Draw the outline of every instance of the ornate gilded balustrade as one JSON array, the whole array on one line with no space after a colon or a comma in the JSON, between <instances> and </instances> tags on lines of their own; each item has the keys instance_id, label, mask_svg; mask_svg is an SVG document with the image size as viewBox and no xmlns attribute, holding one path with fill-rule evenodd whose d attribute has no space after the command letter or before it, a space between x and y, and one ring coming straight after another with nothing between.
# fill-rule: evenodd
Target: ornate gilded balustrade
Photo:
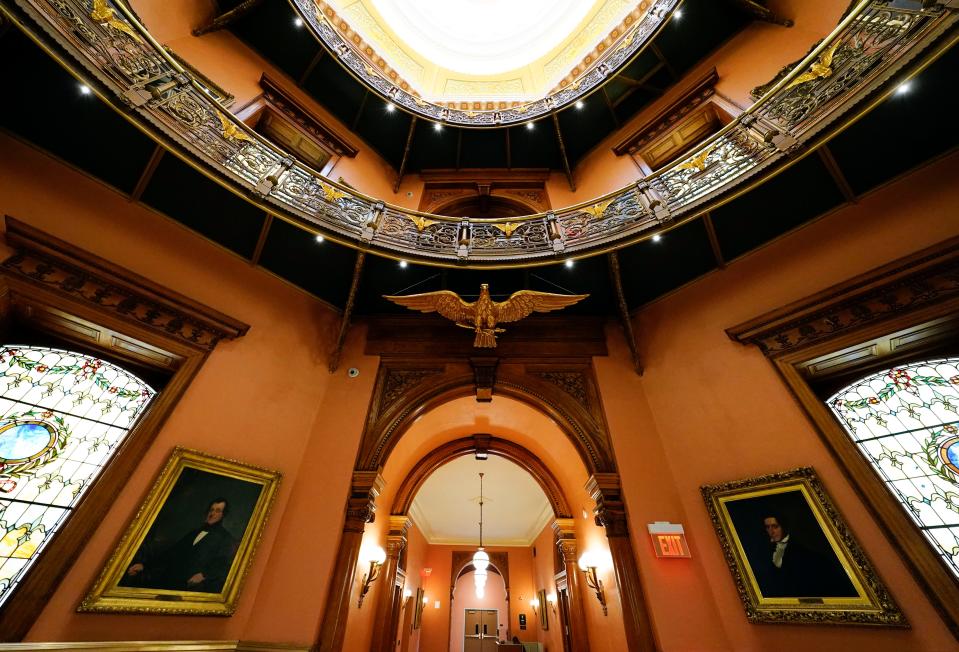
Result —
<instances>
[{"instance_id":1,"label":"ornate gilded balustrade","mask_svg":"<svg viewBox=\"0 0 959 652\"><path fill-rule=\"evenodd\" d=\"M506 109L494 110L460 110L425 101L408 92L377 71L350 40L345 40L313 0L290 0L299 13L322 43L340 58L341 63L355 76L386 99L409 112L433 121L474 128L500 126L523 123L554 112L577 101L613 77L643 49L666 23L680 0L656 0L637 23L629 28L586 69L574 82L539 100Z\"/></svg>"},{"instance_id":2,"label":"ornate gilded balustrade","mask_svg":"<svg viewBox=\"0 0 959 652\"><path fill-rule=\"evenodd\" d=\"M334 183L259 136L222 109L200 81L179 65L152 37L123 3L104 0L0 0L0 7L55 54L91 80L105 99L118 99L129 116L145 127L159 140L225 186L279 216L345 244L385 255L431 264L501 267L549 263L560 257L580 257L630 244L700 214L739 184L752 182L827 135L867 98L899 81L893 77L956 23L959 14L941 2L865 1L858 4L826 39L747 110L686 157L629 186L586 203L546 213L505 220L457 218L425 214L390 205Z\"/></svg>"}]
</instances>

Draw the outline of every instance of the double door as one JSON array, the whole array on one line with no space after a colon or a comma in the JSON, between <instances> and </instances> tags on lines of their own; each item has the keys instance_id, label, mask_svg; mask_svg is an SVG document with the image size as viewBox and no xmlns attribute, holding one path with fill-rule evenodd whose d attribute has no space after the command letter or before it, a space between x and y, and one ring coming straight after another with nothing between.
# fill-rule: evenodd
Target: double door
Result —
<instances>
[{"instance_id":1,"label":"double door","mask_svg":"<svg viewBox=\"0 0 959 652\"><path fill-rule=\"evenodd\" d=\"M497 610L466 609L464 643L464 652L495 652L498 638L498 614Z\"/></svg>"}]
</instances>

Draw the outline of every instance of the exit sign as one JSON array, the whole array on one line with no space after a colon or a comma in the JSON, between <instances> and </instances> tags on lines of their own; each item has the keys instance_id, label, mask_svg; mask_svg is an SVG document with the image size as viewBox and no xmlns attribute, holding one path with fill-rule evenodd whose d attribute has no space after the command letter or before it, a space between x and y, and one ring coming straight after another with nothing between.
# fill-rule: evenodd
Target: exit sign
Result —
<instances>
[{"instance_id":1,"label":"exit sign","mask_svg":"<svg viewBox=\"0 0 959 652\"><path fill-rule=\"evenodd\" d=\"M667 522L654 522L647 525L657 558L687 558L691 557L684 533L683 526L679 524L674 524Z\"/></svg>"}]
</instances>

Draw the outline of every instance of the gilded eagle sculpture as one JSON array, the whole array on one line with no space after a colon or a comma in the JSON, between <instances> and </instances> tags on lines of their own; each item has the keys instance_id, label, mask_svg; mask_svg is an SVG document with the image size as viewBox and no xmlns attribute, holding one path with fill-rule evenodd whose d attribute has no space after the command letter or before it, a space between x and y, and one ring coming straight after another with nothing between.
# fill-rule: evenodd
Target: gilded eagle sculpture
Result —
<instances>
[{"instance_id":1,"label":"gilded eagle sculpture","mask_svg":"<svg viewBox=\"0 0 959 652\"><path fill-rule=\"evenodd\" d=\"M447 290L403 296L384 296L384 298L402 306L425 313L436 312L462 327L471 329L475 331L474 348L496 348L496 333L504 332L503 328L496 328L499 323L519 321L534 312L548 312L566 307L587 298L589 294L575 295L566 295L526 290L515 291L507 300L500 302L492 301L488 284L481 284L479 298L474 302L467 302L454 292Z\"/></svg>"}]
</instances>

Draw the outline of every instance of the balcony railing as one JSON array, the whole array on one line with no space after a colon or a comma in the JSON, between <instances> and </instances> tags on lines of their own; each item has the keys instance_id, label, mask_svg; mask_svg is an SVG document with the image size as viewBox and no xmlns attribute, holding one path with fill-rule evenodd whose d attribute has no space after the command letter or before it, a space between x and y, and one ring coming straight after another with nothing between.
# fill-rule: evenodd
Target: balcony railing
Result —
<instances>
[{"instance_id":1,"label":"balcony railing","mask_svg":"<svg viewBox=\"0 0 959 652\"><path fill-rule=\"evenodd\" d=\"M394 206L329 180L258 135L220 107L211 93L161 47L123 2L91 4L84 0L0 0L10 17L85 78L107 99L118 99L127 114L162 143L219 183L276 215L343 244L389 256L428 264L502 267L544 264L563 258L581 257L628 245L697 216L739 186L752 183L823 140L866 101L892 89L900 72L956 23L959 13L937 2L864 0L854 7L818 46L758 101L687 156L626 187L581 204L541 214L505 219L455 218L418 212Z\"/></svg>"}]
</instances>

